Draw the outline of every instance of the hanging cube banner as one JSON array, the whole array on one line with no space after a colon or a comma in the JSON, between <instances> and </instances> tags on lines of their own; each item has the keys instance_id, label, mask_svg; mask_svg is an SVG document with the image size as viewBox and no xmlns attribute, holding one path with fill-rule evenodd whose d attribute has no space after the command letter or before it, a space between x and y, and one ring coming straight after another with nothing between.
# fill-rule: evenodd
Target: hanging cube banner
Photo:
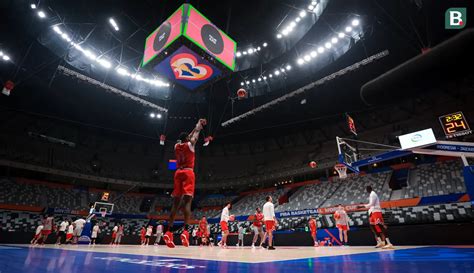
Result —
<instances>
[{"instance_id":1,"label":"hanging cube banner","mask_svg":"<svg viewBox=\"0 0 474 273\"><path fill-rule=\"evenodd\" d=\"M206 87L207 85L235 70L235 61L236 43L228 36L213 24L197 10L189 4L184 4L154 31L150 34L146 40L144 54L142 61L142 66L151 69L160 76L168 78L171 81L191 90L195 90Z\"/></svg>"},{"instance_id":2,"label":"hanging cube banner","mask_svg":"<svg viewBox=\"0 0 474 273\"><path fill-rule=\"evenodd\" d=\"M161 62L154 67L154 71L158 72L158 74L169 79L188 89L193 90L210 81L218 77L222 74L220 70L211 64L196 53L185 46L181 46L178 50L175 51Z\"/></svg>"}]
</instances>

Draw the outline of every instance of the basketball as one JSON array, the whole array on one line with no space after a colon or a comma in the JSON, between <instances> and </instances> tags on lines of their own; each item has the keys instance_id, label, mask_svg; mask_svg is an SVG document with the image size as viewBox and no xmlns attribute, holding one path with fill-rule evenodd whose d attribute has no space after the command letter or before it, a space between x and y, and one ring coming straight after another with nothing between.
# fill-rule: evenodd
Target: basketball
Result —
<instances>
[{"instance_id":1,"label":"basketball","mask_svg":"<svg viewBox=\"0 0 474 273\"><path fill-rule=\"evenodd\" d=\"M235 215L230 215L229 220L231 221L235 221Z\"/></svg>"},{"instance_id":2,"label":"basketball","mask_svg":"<svg viewBox=\"0 0 474 273\"><path fill-rule=\"evenodd\" d=\"M317 167L317 163L315 161L311 161L309 164L310 167L312 168L316 168Z\"/></svg>"},{"instance_id":3,"label":"basketball","mask_svg":"<svg viewBox=\"0 0 474 273\"><path fill-rule=\"evenodd\" d=\"M341 218L339 213L337 212L335 212L334 217L337 221L338 220Z\"/></svg>"},{"instance_id":4,"label":"basketball","mask_svg":"<svg viewBox=\"0 0 474 273\"><path fill-rule=\"evenodd\" d=\"M247 97L247 91L245 89L241 88L237 91L237 96L239 99L243 99Z\"/></svg>"}]
</instances>

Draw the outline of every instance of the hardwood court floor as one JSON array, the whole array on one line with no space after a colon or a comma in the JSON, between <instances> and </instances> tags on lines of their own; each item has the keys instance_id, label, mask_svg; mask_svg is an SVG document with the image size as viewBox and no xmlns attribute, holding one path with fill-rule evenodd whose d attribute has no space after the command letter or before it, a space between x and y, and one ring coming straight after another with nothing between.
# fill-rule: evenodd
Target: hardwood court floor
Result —
<instances>
[{"instance_id":1,"label":"hardwood court floor","mask_svg":"<svg viewBox=\"0 0 474 273\"><path fill-rule=\"evenodd\" d=\"M113 247L106 245L99 245L91 247L85 245L73 246L55 246L31 247L24 245L0 245L0 273L15 273L20 272L33 273L50 273L81 272L94 273L113 272L126 273L175 272L226 273L249 272L327 272L350 273L360 272L369 273L382 273L400 272L404 273L419 272L439 273L454 272L461 273L474 272L474 246L436 246L398 247L394 250L379 250L372 247L280 247L273 251L262 249L243 248L231 247L227 249L203 247L194 247L186 248L179 246L174 249L169 249L163 246L123 246Z\"/></svg>"}]
</instances>

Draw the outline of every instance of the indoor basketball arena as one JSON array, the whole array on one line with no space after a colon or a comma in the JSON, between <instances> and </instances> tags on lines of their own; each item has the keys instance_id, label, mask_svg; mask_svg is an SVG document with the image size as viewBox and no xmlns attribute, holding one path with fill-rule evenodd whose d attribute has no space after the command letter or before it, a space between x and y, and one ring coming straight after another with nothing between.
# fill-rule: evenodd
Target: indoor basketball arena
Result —
<instances>
[{"instance_id":1,"label":"indoor basketball arena","mask_svg":"<svg viewBox=\"0 0 474 273\"><path fill-rule=\"evenodd\" d=\"M0 89L0 273L131 272L199 272L203 273L288 272L389 273L393 272L474 273L474 72L473 1L423 0L206 0L124 0L104 1L4 0L0 2Z\"/></svg>"}]
</instances>

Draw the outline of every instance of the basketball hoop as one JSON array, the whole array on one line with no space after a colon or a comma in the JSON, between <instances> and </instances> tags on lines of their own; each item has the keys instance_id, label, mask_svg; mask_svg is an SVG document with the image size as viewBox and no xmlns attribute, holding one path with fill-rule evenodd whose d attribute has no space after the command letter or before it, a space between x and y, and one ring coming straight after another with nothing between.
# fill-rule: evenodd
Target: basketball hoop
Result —
<instances>
[{"instance_id":1,"label":"basketball hoop","mask_svg":"<svg viewBox=\"0 0 474 273\"><path fill-rule=\"evenodd\" d=\"M107 213L107 209L103 208L102 209L101 207L100 212L101 217L105 217Z\"/></svg>"},{"instance_id":2,"label":"basketball hoop","mask_svg":"<svg viewBox=\"0 0 474 273\"><path fill-rule=\"evenodd\" d=\"M339 178L341 178L342 179L347 178L347 166L343 164L336 164L334 167L334 169L338 172Z\"/></svg>"}]
</instances>

